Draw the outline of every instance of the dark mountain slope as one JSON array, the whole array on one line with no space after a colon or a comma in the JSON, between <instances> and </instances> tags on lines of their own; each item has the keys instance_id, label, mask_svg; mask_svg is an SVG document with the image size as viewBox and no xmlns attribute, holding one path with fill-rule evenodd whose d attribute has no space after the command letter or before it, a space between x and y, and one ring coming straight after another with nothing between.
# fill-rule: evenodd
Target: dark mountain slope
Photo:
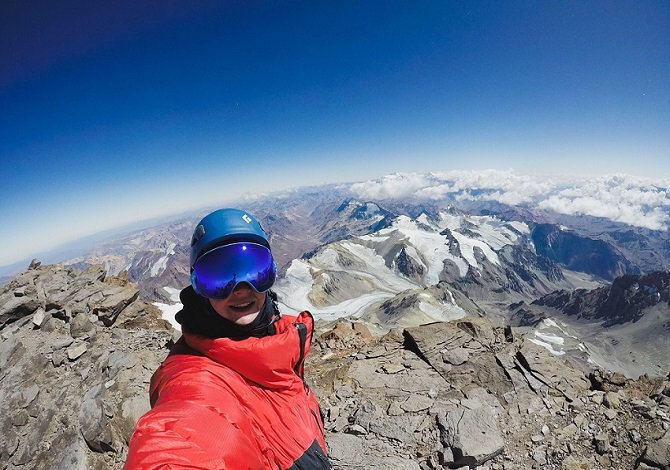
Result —
<instances>
[{"instance_id":1,"label":"dark mountain slope","mask_svg":"<svg viewBox=\"0 0 670 470\"><path fill-rule=\"evenodd\" d=\"M550 307L568 315L587 320L601 321L604 327L631 322L636 322L643 316L646 310L659 304L664 304L668 309L668 322L665 326L670 330L670 308L668 304L670 300L670 271L660 271L645 275L626 275L616 278L611 285L591 290L579 289L571 292L559 291L544 296L534 302L535 305Z\"/></svg>"}]
</instances>

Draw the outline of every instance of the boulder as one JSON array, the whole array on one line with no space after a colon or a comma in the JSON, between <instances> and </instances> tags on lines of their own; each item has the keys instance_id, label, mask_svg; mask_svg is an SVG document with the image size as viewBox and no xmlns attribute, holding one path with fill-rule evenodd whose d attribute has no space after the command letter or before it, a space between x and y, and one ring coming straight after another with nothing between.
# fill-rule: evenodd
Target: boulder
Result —
<instances>
[{"instance_id":1,"label":"boulder","mask_svg":"<svg viewBox=\"0 0 670 470\"><path fill-rule=\"evenodd\" d=\"M16 296L12 293L6 293L0 296L0 328L4 327L4 325L12 323L22 318L30 315L37 311L41 304L38 299L24 295L20 296Z\"/></svg>"},{"instance_id":2,"label":"boulder","mask_svg":"<svg viewBox=\"0 0 670 470\"><path fill-rule=\"evenodd\" d=\"M438 422L441 432L441 441L444 446L450 448L454 461L445 463L450 466L457 465L480 465L501 453L505 444L502 436L499 431L497 415L494 409L478 402L470 407L461 406L454 410L438 414Z\"/></svg>"},{"instance_id":3,"label":"boulder","mask_svg":"<svg viewBox=\"0 0 670 470\"><path fill-rule=\"evenodd\" d=\"M122 311L139 297L139 291L135 288L131 286L114 286L106 291L103 299L92 306L93 313L96 314L105 326L111 326Z\"/></svg>"},{"instance_id":4,"label":"boulder","mask_svg":"<svg viewBox=\"0 0 670 470\"><path fill-rule=\"evenodd\" d=\"M668 431L659 439L649 444L644 453L641 460L645 463L655 468L663 470L670 470L670 431Z\"/></svg>"}]
</instances>

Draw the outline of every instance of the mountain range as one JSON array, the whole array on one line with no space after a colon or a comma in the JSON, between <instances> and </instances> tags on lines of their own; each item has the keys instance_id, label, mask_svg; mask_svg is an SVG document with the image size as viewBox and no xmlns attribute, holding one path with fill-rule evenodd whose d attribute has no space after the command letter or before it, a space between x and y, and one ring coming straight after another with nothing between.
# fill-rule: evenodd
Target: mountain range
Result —
<instances>
[{"instance_id":1,"label":"mountain range","mask_svg":"<svg viewBox=\"0 0 670 470\"><path fill-rule=\"evenodd\" d=\"M473 315L488 316L501 324L508 321L557 354L566 354L588 368L593 361L608 369L634 376L644 373L661 374L670 362L669 306L662 282L653 291L642 289L625 304L612 301L622 282L646 286L650 276L662 279L670 268L670 244L667 227L651 228L605 217L561 212L540 202L504 203L504 196L482 197L492 191L458 188L429 197L425 187L412 193L369 191L384 180L361 187L359 183L310 187L236 201L230 205L246 209L258 217L268 233L281 274L275 288L286 311L309 310L326 322L350 316L381 333L392 327L403 327ZM203 211L116 238L63 263L79 269L101 263L112 276L126 270L130 281L138 285L142 298L170 305L176 300L174 293L188 284L188 240L197 221L209 211Z\"/></svg>"}]
</instances>

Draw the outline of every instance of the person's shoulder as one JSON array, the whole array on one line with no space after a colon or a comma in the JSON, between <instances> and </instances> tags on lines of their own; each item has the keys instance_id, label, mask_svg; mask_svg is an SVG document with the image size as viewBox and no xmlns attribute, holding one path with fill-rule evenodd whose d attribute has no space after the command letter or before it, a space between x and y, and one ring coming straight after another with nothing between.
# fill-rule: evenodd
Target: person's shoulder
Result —
<instances>
[{"instance_id":1,"label":"person's shoulder","mask_svg":"<svg viewBox=\"0 0 670 470\"><path fill-rule=\"evenodd\" d=\"M282 314L279 321L287 325L296 323L300 323L313 324L314 320L312 314L308 311L305 310L297 314Z\"/></svg>"},{"instance_id":2,"label":"person's shoulder","mask_svg":"<svg viewBox=\"0 0 670 470\"><path fill-rule=\"evenodd\" d=\"M302 329L297 326L300 325L304 325L309 335L314 330L314 320L310 312L304 311L296 315L294 314L282 314L280 318L275 325L276 332L280 334L288 331L295 330L299 331Z\"/></svg>"},{"instance_id":3,"label":"person's shoulder","mask_svg":"<svg viewBox=\"0 0 670 470\"><path fill-rule=\"evenodd\" d=\"M204 356L204 354L189 346L186 341L183 335L171 348L168 357L179 356Z\"/></svg>"}]
</instances>

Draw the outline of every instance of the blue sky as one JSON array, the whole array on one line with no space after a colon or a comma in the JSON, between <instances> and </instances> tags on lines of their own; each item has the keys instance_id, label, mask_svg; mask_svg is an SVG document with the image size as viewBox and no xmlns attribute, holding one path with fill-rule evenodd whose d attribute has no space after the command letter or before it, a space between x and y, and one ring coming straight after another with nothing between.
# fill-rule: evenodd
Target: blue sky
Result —
<instances>
[{"instance_id":1,"label":"blue sky","mask_svg":"<svg viewBox=\"0 0 670 470\"><path fill-rule=\"evenodd\" d=\"M407 1L139 1L66 0L55 2L24 0L0 3L0 158L3 166L0 193L0 265L9 264L66 241L129 222L229 200L241 194L338 181L353 182L397 172L503 169L535 174L627 174L670 178L670 3L662 1L413 2Z\"/></svg>"}]
</instances>

